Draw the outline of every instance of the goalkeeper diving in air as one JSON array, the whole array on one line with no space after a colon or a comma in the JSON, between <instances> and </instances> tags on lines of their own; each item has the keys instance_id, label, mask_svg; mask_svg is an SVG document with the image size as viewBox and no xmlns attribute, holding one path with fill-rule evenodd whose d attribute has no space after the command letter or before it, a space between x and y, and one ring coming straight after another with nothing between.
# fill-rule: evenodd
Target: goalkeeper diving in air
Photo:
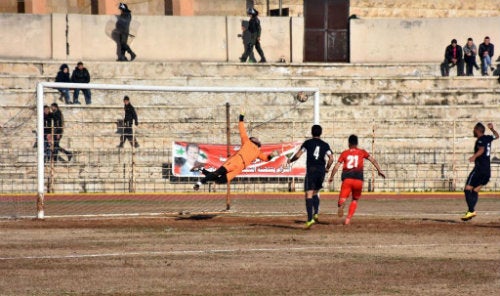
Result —
<instances>
[{"instance_id":1,"label":"goalkeeper diving in air","mask_svg":"<svg viewBox=\"0 0 500 296\"><path fill-rule=\"evenodd\" d=\"M201 166L195 167L191 170L193 171L197 170L202 172L205 176L193 186L193 190L199 190L200 186L208 182L213 181L217 184L228 184L248 166L255 160L258 158L263 161L269 161L280 154L278 151L273 151L271 154L267 155L260 151L261 144L258 138L254 137L248 137L244 123L244 112L240 111L238 127L241 139L241 147L235 154L231 155L223 165L213 172L208 171Z\"/></svg>"}]
</instances>

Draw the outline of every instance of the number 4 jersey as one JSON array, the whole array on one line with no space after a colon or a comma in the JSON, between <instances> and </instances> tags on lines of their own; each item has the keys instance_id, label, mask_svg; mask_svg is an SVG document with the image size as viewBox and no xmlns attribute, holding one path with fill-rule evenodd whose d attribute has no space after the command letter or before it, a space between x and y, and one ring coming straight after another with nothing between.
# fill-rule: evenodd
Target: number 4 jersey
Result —
<instances>
[{"instance_id":1,"label":"number 4 jersey","mask_svg":"<svg viewBox=\"0 0 500 296\"><path fill-rule=\"evenodd\" d=\"M329 144L318 138L313 138L308 140L307 140L302 144L301 148L303 152L307 152L307 158L306 165L308 171L324 171L326 164L325 156L332 154Z\"/></svg>"},{"instance_id":2,"label":"number 4 jersey","mask_svg":"<svg viewBox=\"0 0 500 296\"><path fill-rule=\"evenodd\" d=\"M341 179L354 179L363 180L363 167L364 159L369 157L370 155L368 152L362 149L355 148L351 148L341 153L338 160L339 163L343 163L343 167Z\"/></svg>"}]
</instances>

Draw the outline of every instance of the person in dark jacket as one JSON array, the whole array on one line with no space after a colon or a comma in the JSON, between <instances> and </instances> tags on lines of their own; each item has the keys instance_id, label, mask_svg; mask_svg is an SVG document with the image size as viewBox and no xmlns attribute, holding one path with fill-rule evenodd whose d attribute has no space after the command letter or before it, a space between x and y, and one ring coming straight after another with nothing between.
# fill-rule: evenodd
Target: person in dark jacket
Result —
<instances>
[{"instance_id":1,"label":"person in dark jacket","mask_svg":"<svg viewBox=\"0 0 500 296\"><path fill-rule=\"evenodd\" d=\"M60 142L62 138L64 130L64 118L62 113L59 108L57 103L52 103L51 106L53 125L53 131L52 133L53 137L52 141L53 145L53 159L56 163L59 160L65 161L57 154L61 151L66 154L68 163L73 157L73 153L61 147L60 146Z\"/></svg>"},{"instance_id":2,"label":"person in dark jacket","mask_svg":"<svg viewBox=\"0 0 500 296\"><path fill-rule=\"evenodd\" d=\"M135 109L132 105L128 96L124 96L123 103L124 101L124 107L125 113L123 123L122 131L120 139L120 143L117 147L122 148L125 141L127 140L136 148L140 147L133 132L133 127L134 121L136 126L138 126L138 118Z\"/></svg>"},{"instance_id":3,"label":"person in dark jacket","mask_svg":"<svg viewBox=\"0 0 500 296\"><path fill-rule=\"evenodd\" d=\"M457 66L457 76L464 76L464 68L463 51L461 46L457 44L457 40L452 38L451 44L446 47L445 54L445 58L441 66L441 72L442 76L449 76L449 69L454 66Z\"/></svg>"},{"instance_id":4,"label":"person in dark jacket","mask_svg":"<svg viewBox=\"0 0 500 296\"><path fill-rule=\"evenodd\" d=\"M52 124L53 118L50 107L48 105L44 105L43 110L43 130L44 152L44 161L47 162L50 160L51 156L51 144ZM36 136L38 131L34 130L33 131L35 134L35 141L33 147L33 148L37 148L38 145Z\"/></svg>"},{"instance_id":5,"label":"person in dark jacket","mask_svg":"<svg viewBox=\"0 0 500 296\"><path fill-rule=\"evenodd\" d=\"M52 115L50 107L48 105L44 105L44 113L43 117L44 125L44 161L47 162L50 160L52 153L51 149L52 151L51 145L53 144L49 140L51 137L52 133L53 115Z\"/></svg>"},{"instance_id":6,"label":"person in dark jacket","mask_svg":"<svg viewBox=\"0 0 500 296\"><path fill-rule=\"evenodd\" d=\"M241 23L241 27L242 33L237 35L238 37L242 38L243 48L243 52L242 57L240 57L241 60L245 53L246 52L247 44L251 42L251 34L248 29L249 25L249 21L245 20L244 19ZM253 51L251 51L249 57L250 61L256 61Z\"/></svg>"},{"instance_id":7,"label":"person in dark jacket","mask_svg":"<svg viewBox=\"0 0 500 296\"><path fill-rule=\"evenodd\" d=\"M84 67L83 62L80 61L75 68L72 73L71 80L74 83L89 83L90 81L90 75L87 69ZM81 89L84 95L86 104L89 105L91 104L91 93L90 89ZM76 104L80 104L79 100L78 100L80 89L74 89L73 99L73 103Z\"/></svg>"},{"instance_id":8,"label":"person in dark jacket","mask_svg":"<svg viewBox=\"0 0 500 296\"><path fill-rule=\"evenodd\" d=\"M246 51L240 59L241 62L246 62L248 58L253 51L254 45L261 58L260 63L265 63L266 59L263 51L260 44L261 28L260 21L258 17L258 11L253 8L249 8L247 12L251 17L249 21L248 31L251 33L251 39L247 44ZM252 62L256 62L255 60L251 61Z\"/></svg>"},{"instance_id":9,"label":"person in dark jacket","mask_svg":"<svg viewBox=\"0 0 500 296\"><path fill-rule=\"evenodd\" d=\"M473 39L469 37L466 44L463 46L464 58L466 73L467 76L473 76L473 67L474 67L479 70L479 67L476 62L477 48L473 41Z\"/></svg>"},{"instance_id":10,"label":"person in dark jacket","mask_svg":"<svg viewBox=\"0 0 500 296\"><path fill-rule=\"evenodd\" d=\"M491 42L490 44L490 39L487 35L484 39L484 42L479 45L479 47L478 54L481 60L481 65L482 73L483 77L488 75L488 67L493 71L496 69L493 67L491 62L494 54L494 46Z\"/></svg>"},{"instance_id":11,"label":"person in dark jacket","mask_svg":"<svg viewBox=\"0 0 500 296\"><path fill-rule=\"evenodd\" d=\"M62 64L59 71L56 76L55 81L56 82L70 83L71 81L69 72L69 68L67 64ZM58 90L60 93L59 101L60 99L62 102L62 98L64 98L64 102L67 104L73 104L70 100L69 89L67 88L59 88Z\"/></svg>"},{"instance_id":12,"label":"person in dark jacket","mask_svg":"<svg viewBox=\"0 0 500 296\"><path fill-rule=\"evenodd\" d=\"M121 14L117 18L117 20L115 32L117 40L117 45L119 48L117 49L118 57L117 61L126 61L128 60L125 55L127 51L130 55L130 61L132 61L136 58L136 54L132 50L127 43L129 35L130 25L132 18L131 12L126 4L120 2L119 7Z\"/></svg>"}]
</instances>

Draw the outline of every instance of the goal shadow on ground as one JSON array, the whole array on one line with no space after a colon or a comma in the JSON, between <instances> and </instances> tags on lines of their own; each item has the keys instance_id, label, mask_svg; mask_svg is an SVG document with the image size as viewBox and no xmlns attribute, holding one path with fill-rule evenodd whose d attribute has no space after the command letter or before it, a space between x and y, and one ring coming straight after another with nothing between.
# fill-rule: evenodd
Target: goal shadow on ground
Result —
<instances>
[{"instance_id":1,"label":"goal shadow on ground","mask_svg":"<svg viewBox=\"0 0 500 296\"><path fill-rule=\"evenodd\" d=\"M183 216L179 216L174 219L176 220L208 220L214 218L218 216L214 214L196 214L198 215Z\"/></svg>"}]
</instances>

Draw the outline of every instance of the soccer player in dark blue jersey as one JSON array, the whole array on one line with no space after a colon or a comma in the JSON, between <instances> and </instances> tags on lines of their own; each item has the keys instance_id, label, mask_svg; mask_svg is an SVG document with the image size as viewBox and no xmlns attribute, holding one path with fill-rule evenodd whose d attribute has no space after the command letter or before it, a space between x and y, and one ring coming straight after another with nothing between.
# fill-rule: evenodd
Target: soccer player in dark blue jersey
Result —
<instances>
[{"instance_id":1,"label":"soccer player in dark blue jersey","mask_svg":"<svg viewBox=\"0 0 500 296\"><path fill-rule=\"evenodd\" d=\"M318 221L319 206L320 202L319 197L319 192L323 186L323 182L326 174L330 168L334 160L329 144L320 139L322 132L322 127L319 125L313 125L311 129L312 138L305 141L301 146L300 150L291 158L287 162L289 164L299 159L304 152L307 152L306 169L306 174L304 184L305 196L307 215L306 229L311 227L314 223ZM328 161L326 161L325 157L328 157Z\"/></svg>"},{"instance_id":2,"label":"soccer player in dark blue jersey","mask_svg":"<svg viewBox=\"0 0 500 296\"><path fill-rule=\"evenodd\" d=\"M490 161L491 142L499 137L498 133L494 128L492 123L488 123L488 127L494 135L485 135L485 127L482 123L478 122L473 129L473 134L476 139L477 137L474 148L474 154L469 159L470 162L474 162L475 165L468 178L464 189L465 197L468 206L468 210L465 215L461 219L466 222L476 216L475 207L478 200L478 194L481 188L488 183L491 174Z\"/></svg>"}]
</instances>

